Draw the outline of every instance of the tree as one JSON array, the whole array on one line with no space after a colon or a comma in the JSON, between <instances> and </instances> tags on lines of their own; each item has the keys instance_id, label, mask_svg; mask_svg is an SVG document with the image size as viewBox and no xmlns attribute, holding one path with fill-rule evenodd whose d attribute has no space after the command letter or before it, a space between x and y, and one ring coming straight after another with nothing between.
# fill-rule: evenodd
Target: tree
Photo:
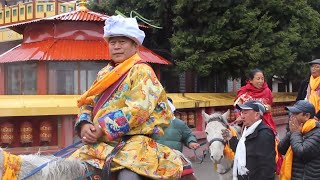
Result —
<instances>
[{"instance_id":1,"label":"tree","mask_svg":"<svg viewBox=\"0 0 320 180\"><path fill-rule=\"evenodd\" d=\"M210 0L204 1L182 0L178 0L174 10L175 15L174 22L174 34L171 40L172 44L172 53L177 60L178 66L184 70L193 69L201 75L207 76L214 72L218 72L234 78L241 77L250 69L258 67L264 70L267 75L275 75L286 78L292 79L301 76L303 68L295 68L303 62L310 61L312 51L319 45L319 13L310 6L304 0L287 1L273 0Z\"/></svg>"},{"instance_id":2,"label":"tree","mask_svg":"<svg viewBox=\"0 0 320 180\"><path fill-rule=\"evenodd\" d=\"M132 0L128 1L118 0L103 0L98 4L92 1L89 5L89 9L97 12L104 13L108 15L114 15L116 10L128 16L132 10L137 12L147 19L152 20L151 24L157 25L162 27L162 29L149 28L145 30L147 34L144 45L149 48L161 55L167 59L171 60L170 45L169 39L171 38L173 32L172 29L172 12L171 7L173 7L174 1L168 0ZM141 21L138 23L143 24Z\"/></svg>"},{"instance_id":3,"label":"tree","mask_svg":"<svg viewBox=\"0 0 320 180\"><path fill-rule=\"evenodd\" d=\"M318 0L296 0L292 1L276 0L178 0L132 0L128 1L114 0L104 0L99 6L95 5L90 6L93 10L113 14L116 9L128 15L130 11L135 10L148 19L154 20L154 24L160 25L164 29L148 29L149 34L144 45L168 59L175 61L181 71L194 71L201 76L209 76L216 74L234 78L244 77L249 69L260 67L268 77L275 75L286 81L305 78L307 70L305 63L312 59L312 53L318 50L319 38L320 6Z\"/></svg>"}]
</instances>

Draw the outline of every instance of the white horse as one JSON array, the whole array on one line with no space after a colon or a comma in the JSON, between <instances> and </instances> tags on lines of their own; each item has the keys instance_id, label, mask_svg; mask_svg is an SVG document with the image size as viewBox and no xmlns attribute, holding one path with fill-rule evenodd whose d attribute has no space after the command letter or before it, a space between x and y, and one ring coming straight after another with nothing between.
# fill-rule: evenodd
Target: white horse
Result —
<instances>
[{"instance_id":1,"label":"white horse","mask_svg":"<svg viewBox=\"0 0 320 180\"><path fill-rule=\"evenodd\" d=\"M51 162L39 171L27 179L30 180L41 180L45 179L50 180L65 180L70 179L70 180L79 178L85 174L88 168L85 163L78 160L73 160L52 156L46 156L37 154L29 155L21 155L17 156L17 155L10 154L9 156L21 157L21 163L20 170L18 174L18 180L25 178L31 171L35 169L48 162ZM0 148L0 180L3 175L4 171L4 151Z\"/></svg>"},{"instance_id":2,"label":"white horse","mask_svg":"<svg viewBox=\"0 0 320 180\"><path fill-rule=\"evenodd\" d=\"M222 136L222 130L229 128L227 117L228 117L230 113L229 109L226 113L222 114L218 112L212 113L214 114L209 115L202 111L202 114L203 118L207 123L205 131L207 135L207 140L209 143L210 157L213 162L217 165L217 172L219 175L220 180L232 180L233 162L233 160L230 160L224 156L224 148L227 143Z\"/></svg>"},{"instance_id":3,"label":"white horse","mask_svg":"<svg viewBox=\"0 0 320 180\"><path fill-rule=\"evenodd\" d=\"M18 167L19 171L20 172L16 172L18 180L24 179L31 180L44 180L42 179L51 180L69 180L82 179L82 177L90 175L93 179L97 179L101 178L100 174L101 172L84 162L76 159L71 159L58 157L51 155L42 155L38 154L24 155L17 155L11 154L7 152L0 148L0 180L5 172L5 166L9 167L10 171ZM191 162L180 152L175 150L173 151L179 155L186 166L191 166ZM188 179L195 179L194 175L191 173L181 176L181 180ZM25 177L30 175L28 174L39 168L40 170L31 176L27 178ZM12 162L21 158L21 165L16 162ZM43 167L42 170L38 167ZM5 158L10 156L12 158ZM8 154L5 156L4 154ZM8 178L11 179L12 177Z\"/></svg>"}]
</instances>

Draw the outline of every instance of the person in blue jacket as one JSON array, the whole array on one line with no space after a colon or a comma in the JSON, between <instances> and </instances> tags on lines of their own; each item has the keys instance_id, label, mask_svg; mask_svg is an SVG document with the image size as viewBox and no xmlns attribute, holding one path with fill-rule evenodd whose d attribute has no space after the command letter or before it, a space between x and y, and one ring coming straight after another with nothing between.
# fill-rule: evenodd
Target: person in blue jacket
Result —
<instances>
[{"instance_id":1,"label":"person in blue jacket","mask_svg":"<svg viewBox=\"0 0 320 180\"><path fill-rule=\"evenodd\" d=\"M152 138L156 140L159 143L169 147L172 149L178 150L178 151L182 152L183 148L183 144L189 148L192 149L196 149L200 147L200 146L197 142L197 141L196 137L192 134L192 130L189 128L185 122L175 117L174 117L169 127L165 129L165 131L163 136L156 135L152 135ZM174 107L172 99L168 97L168 103L173 113L175 111L175 107Z\"/></svg>"}]
</instances>

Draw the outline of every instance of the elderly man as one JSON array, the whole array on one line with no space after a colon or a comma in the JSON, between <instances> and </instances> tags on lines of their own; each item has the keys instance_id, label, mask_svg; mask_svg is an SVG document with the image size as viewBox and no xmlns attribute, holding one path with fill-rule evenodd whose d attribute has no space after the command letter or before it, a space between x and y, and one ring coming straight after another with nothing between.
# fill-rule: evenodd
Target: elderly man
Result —
<instances>
[{"instance_id":1,"label":"elderly man","mask_svg":"<svg viewBox=\"0 0 320 180\"><path fill-rule=\"evenodd\" d=\"M272 130L262 122L261 118L262 118L265 111L266 111L264 105L257 101L249 101L244 104L237 104L236 107L240 110L241 118L243 122L244 128L241 138L239 140L233 136L231 139L231 134L229 130L223 131L222 134L225 139L229 140L229 144L231 148L235 152L235 156L233 170L233 180L239 179L252 180L250 179L265 180L274 180L275 176L275 171L276 167L275 158L276 154L275 149L275 136Z\"/></svg>"},{"instance_id":2,"label":"elderly man","mask_svg":"<svg viewBox=\"0 0 320 180\"><path fill-rule=\"evenodd\" d=\"M310 62L309 61L310 69L310 73L308 77L308 78L301 82L301 83L298 94L296 100L307 100L314 105L316 113L315 116L315 118L320 119L320 102L319 104L320 98L320 59L316 59Z\"/></svg>"},{"instance_id":3,"label":"elderly man","mask_svg":"<svg viewBox=\"0 0 320 180\"><path fill-rule=\"evenodd\" d=\"M144 62L142 58L137 54L139 45L143 42L145 35L143 31L139 29L135 18L124 18L120 16L111 16L106 20L104 30L104 38L109 44L109 51L112 61L98 73L97 79L89 89L82 95L78 101L78 106L80 109L79 119L74 126L85 145L75 152L71 157L87 161L90 165L99 169L103 169L103 172L109 171L110 167L112 172L121 170L118 179L139 179L146 177L157 179L176 179L180 177L183 168L182 163L178 155L169 148L158 144L152 139L148 137L152 134L163 134L163 128L169 125L173 115L167 102L167 97L164 89L150 66ZM139 175L132 175L132 172Z\"/></svg>"},{"instance_id":4,"label":"elderly man","mask_svg":"<svg viewBox=\"0 0 320 180\"><path fill-rule=\"evenodd\" d=\"M315 113L315 109L312 104L305 100L301 100L296 102L293 106L285 108L291 113L289 124L289 128L290 130L286 135L281 141L278 146L279 152L285 156L285 158L281 169L280 176L280 180L290 180L313 179L319 179L320 175L320 147L320 127L318 122L314 118Z\"/></svg>"}]
</instances>

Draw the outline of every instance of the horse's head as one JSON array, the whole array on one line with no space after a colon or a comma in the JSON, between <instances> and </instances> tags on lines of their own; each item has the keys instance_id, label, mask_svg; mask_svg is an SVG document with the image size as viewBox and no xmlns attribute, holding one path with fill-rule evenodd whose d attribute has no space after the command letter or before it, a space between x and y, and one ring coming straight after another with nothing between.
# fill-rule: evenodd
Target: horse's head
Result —
<instances>
[{"instance_id":1,"label":"horse's head","mask_svg":"<svg viewBox=\"0 0 320 180\"><path fill-rule=\"evenodd\" d=\"M230 114L230 113L229 109L226 113L222 114L218 112L216 112L210 115L206 114L203 110L202 113L203 119L208 123L206 127L205 131L207 135L207 140L209 143L209 147L211 155L210 156L211 160L219 164L222 159L223 157L224 159L224 149L227 142L226 142L222 136L222 130L228 128L228 123L227 118Z\"/></svg>"}]
</instances>

